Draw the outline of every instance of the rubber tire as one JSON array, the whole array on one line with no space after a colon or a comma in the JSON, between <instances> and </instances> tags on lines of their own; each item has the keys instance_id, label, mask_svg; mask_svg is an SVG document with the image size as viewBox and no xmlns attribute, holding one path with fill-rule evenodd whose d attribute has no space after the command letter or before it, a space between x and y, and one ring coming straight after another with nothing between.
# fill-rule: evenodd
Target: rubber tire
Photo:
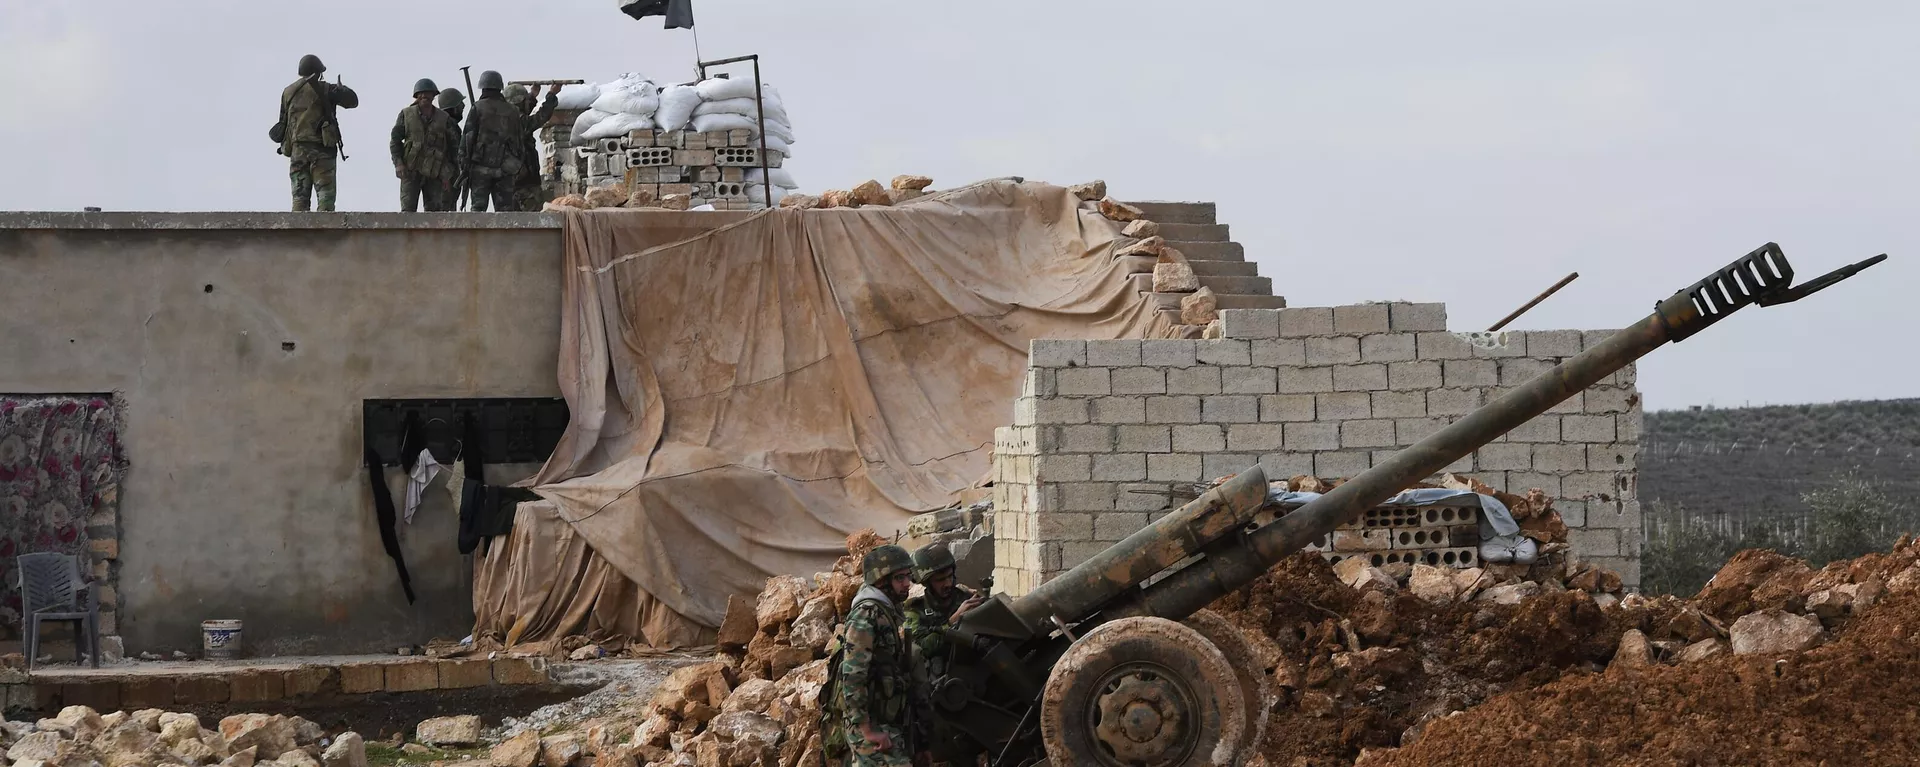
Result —
<instances>
[{"instance_id":1,"label":"rubber tire","mask_svg":"<svg viewBox=\"0 0 1920 767\"><path fill-rule=\"evenodd\" d=\"M1106 672L1128 662L1145 661L1161 665L1178 677L1194 695L1200 729L1196 745L1185 765L1225 765L1234 763L1233 747L1243 739L1246 721L1241 686L1227 657L1199 632L1180 623L1157 617L1123 618L1094 628L1073 644L1052 669L1042 695L1040 722L1042 741L1050 761L1055 764L1101 765L1101 748L1095 743L1094 724L1087 715L1088 703L1101 692L1093 687Z\"/></svg>"},{"instance_id":2,"label":"rubber tire","mask_svg":"<svg viewBox=\"0 0 1920 767\"><path fill-rule=\"evenodd\" d=\"M1194 629L1220 650L1234 671L1242 693L1243 708L1246 713L1246 727L1231 764L1236 765L1244 764L1257 751L1269 720L1272 701L1270 677L1260 665L1242 631L1218 614L1208 610L1201 610L1182 622L1188 627Z\"/></svg>"}]
</instances>

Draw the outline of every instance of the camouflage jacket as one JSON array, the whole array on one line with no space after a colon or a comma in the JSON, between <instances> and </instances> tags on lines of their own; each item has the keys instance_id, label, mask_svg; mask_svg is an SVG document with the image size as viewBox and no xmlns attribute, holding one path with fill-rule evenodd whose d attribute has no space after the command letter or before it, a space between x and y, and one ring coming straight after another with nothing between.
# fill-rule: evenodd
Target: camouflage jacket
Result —
<instances>
[{"instance_id":1,"label":"camouflage jacket","mask_svg":"<svg viewBox=\"0 0 1920 767\"><path fill-rule=\"evenodd\" d=\"M423 109L410 104L400 112L390 136L390 152L396 169L403 167L426 178L449 179L455 175L458 148L456 129L450 115L436 107L428 106Z\"/></svg>"},{"instance_id":2,"label":"camouflage jacket","mask_svg":"<svg viewBox=\"0 0 1920 767\"><path fill-rule=\"evenodd\" d=\"M946 626L953 612L972 595L973 591L957 583L945 599L936 598L930 591L905 602L905 632L909 643L913 645L927 667L929 677L944 673L948 652L948 642L941 629Z\"/></svg>"},{"instance_id":3,"label":"camouflage jacket","mask_svg":"<svg viewBox=\"0 0 1920 767\"><path fill-rule=\"evenodd\" d=\"M879 590L866 586L857 596L839 636L839 661L835 670L833 710L848 734L857 734L864 724L895 727L905 731L909 722L918 721L922 727L929 719L924 676L918 670L914 652L902 633L904 615Z\"/></svg>"},{"instance_id":4,"label":"camouflage jacket","mask_svg":"<svg viewBox=\"0 0 1920 767\"><path fill-rule=\"evenodd\" d=\"M331 147L341 146L341 138L333 107L355 109L358 105L357 93L345 86L328 83L315 75L311 80L303 78L284 88L281 99L281 108L286 128L282 144L282 153L291 156L295 144L308 143Z\"/></svg>"},{"instance_id":5,"label":"camouflage jacket","mask_svg":"<svg viewBox=\"0 0 1920 767\"><path fill-rule=\"evenodd\" d=\"M472 174L490 177L515 178L532 162L524 157L523 147L530 142L532 133L547 123L557 107L557 96L548 96L532 116L521 112L502 97L491 95L482 97L472 105L463 133L460 152L461 164Z\"/></svg>"}]
</instances>

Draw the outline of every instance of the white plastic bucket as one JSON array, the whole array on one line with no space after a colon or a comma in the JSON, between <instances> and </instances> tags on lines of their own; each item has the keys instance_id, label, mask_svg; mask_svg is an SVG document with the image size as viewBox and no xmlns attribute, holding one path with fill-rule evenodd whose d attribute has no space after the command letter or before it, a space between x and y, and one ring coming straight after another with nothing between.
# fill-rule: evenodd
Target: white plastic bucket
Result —
<instances>
[{"instance_id":1,"label":"white plastic bucket","mask_svg":"<svg viewBox=\"0 0 1920 767\"><path fill-rule=\"evenodd\" d=\"M242 645L242 621L237 619L223 619L221 620L206 620L202 622L203 657L207 659L228 659L236 657L239 653Z\"/></svg>"}]
</instances>

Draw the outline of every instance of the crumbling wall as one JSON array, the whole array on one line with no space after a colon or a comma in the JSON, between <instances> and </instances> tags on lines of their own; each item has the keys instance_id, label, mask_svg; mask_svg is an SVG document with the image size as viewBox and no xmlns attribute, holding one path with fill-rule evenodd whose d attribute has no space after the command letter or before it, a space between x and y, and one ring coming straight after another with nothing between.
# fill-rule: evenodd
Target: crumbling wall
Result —
<instances>
[{"instance_id":1,"label":"crumbling wall","mask_svg":"<svg viewBox=\"0 0 1920 767\"><path fill-rule=\"evenodd\" d=\"M1612 331L1546 330L1491 334L1447 332L1444 304L1392 304L1221 311L1223 338L1206 340L1035 340L1024 393L1016 403L1013 424L996 432L996 582L1017 595L1146 525L1167 507L1170 486L1212 479L1259 464L1273 480L1308 474L1329 478L1355 475L1597 342ZM1576 556L1620 573L1629 586L1639 582L1637 456L1642 415L1631 365L1447 468L1513 493L1537 487L1556 500Z\"/></svg>"}]
</instances>

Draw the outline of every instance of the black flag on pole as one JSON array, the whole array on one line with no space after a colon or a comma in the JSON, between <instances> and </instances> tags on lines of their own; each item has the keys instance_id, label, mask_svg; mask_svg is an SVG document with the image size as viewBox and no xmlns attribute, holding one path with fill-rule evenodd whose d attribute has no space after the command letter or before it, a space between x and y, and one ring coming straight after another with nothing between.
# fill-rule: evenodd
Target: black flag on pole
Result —
<instances>
[{"instance_id":1,"label":"black flag on pole","mask_svg":"<svg viewBox=\"0 0 1920 767\"><path fill-rule=\"evenodd\" d=\"M664 16L666 29L691 29L694 25L691 0L618 0L622 12L637 20L652 16Z\"/></svg>"}]
</instances>

